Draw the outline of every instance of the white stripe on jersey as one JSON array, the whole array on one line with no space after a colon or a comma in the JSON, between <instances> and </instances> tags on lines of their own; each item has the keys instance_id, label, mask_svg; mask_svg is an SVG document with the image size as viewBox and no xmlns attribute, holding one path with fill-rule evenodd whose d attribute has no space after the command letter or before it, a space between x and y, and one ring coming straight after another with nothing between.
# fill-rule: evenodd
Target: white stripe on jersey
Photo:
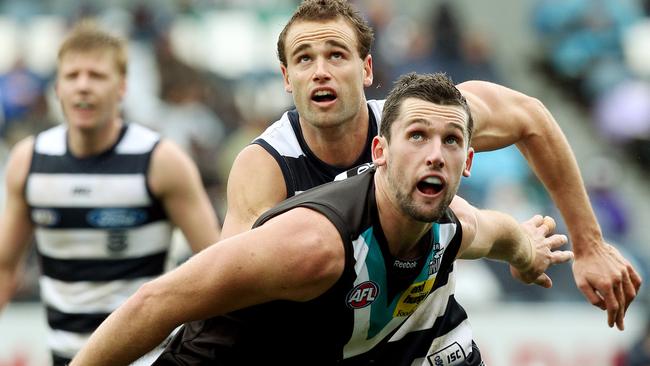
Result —
<instances>
[{"instance_id":1,"label":"white stripe on jersey","mask_svg":"<svg viewBox=\"0 0 650 366\"><path fill-rule=\"evenodd\" d=\"M457 229L456 223L447 223L449 224L439 225L439 243L450 243L456 233L456 229Z\"/></svg>"},{"instance_id":2,"label":"white stripe on jersey","mask_svg":"<svg viewBox=\"0 0 650 366\"><path fill-rule=\"evenodd\" d=\"M455 277L452 266L452 270L449 275L447 284L437 289L426 298L418 307L413 314L411 314L397 332L393 335L389 341L398 341L412 331L424 330L432 327L438 316L444 313L448 305L449 297L454 293L455 285Z\"/></svg>"},{"instance_id":3,"label":"white stripe on jersey","mask_svg":"<svg viewBox=\"0 0 650 366\"><path fill-rule=\"evenodd\" d=\"M85 334L73 333L61 330L55 330L50 328L48 335L48 345L57 355L68 358L73 358L78 351L80 350L90 337L91 333Z\"/></svg>"},{"instance_id":4,"label":"white stripe on jersey","mask_svg":"<svg viewBox=\"0 0 650 366\"><path fill-rule=\"evenodd\" d=\"M39 252L49 257L61 259L87 259L132 258L141 257L166 251L170 245L170 237L172 233L172 227L168 221L158 221L134 228L130 228L127 232L127 245L124 251L117 253L111 252L107 247L109 233L105 230L81 229L54 229L36 228L36 241Z\"/></svg>"},{"instance_id":5,"label":"white stripe on jersey","mask_svg":"<svg viewBox=\"0 0 650 366\"><path fill-rule=\"evenodd\" d=\"M64 155L66 151L66 142L67 140L65 136L67 130L65 125L60 125L43 132L37 136L35 143L35 152L46 155Z\"/></svg>"},{"instance_id":6,"label":"white stripe on jersey","mask_svg":"<svg viewBox=\"0 0 650 366\"><path fill-rule=\"evenodd\" d=\"M109 313L113 311L126 301L126 299L145 283L155 277L140 278L133 280L120 280L104 282L92 282L88 281L70 282L64 282L44 276L40 276L39 282L41 289L41 295L43 302L60 311L66 313Z\"/></svg>"},{"instance_id":7,"label":"white stripe on jersey","mask_svg":"<svg viewBox=\"0 0 650 366\"><path fill-rule=\"evenodd\" d=\"M360 237L352 242L353 246L354 253L353 253L355 260L355 273L359 276L361 271L365 265L365 260L369 251L369 248L366 242L364 237ZM367 278L367 270L365 274Z\"/></svg>"},{"instance_id":8,"label":"white stripe on jersey","mask_svg":"<svg viewBox=\"0 0 650 366\"><path fill-rule=\"evenodd\" d=\"M150 204L150 199L146 187L145 176L141 174L125 174L121 175L105 174L53 174L31 173L27 182L27 201L33 206L78 207L124 207L145 206ZM81 194L76 188L82 189Z\"/></svg>"},{"instance_id":9,"label":"white stripe on jersey","mask_svg":"<svg viewBox=\"0 0 650 366\"><path fill-rule=\"evenodd\" d=\"M264 140L272 146L280 155L290 157L297 158L304 155L303 151L301 150L300 145L291 125L288 115L286 111L281 118L281 119L271 125L258 137Z\"/></svg>"},{"instance_id":10,"label":"white stripe on jersey","mask_svg":"<svg viewBox=\"0 0 650 366\"><path fill-rule=\"evenodd\" d=\"M385 100L377 100L371 99L373 100L368 100L367 103L370 108L374 114L377 122L378 128L381 124L381 121L383 109L384 103L385 105Z\"/></svg>"},{"instance_id":11,"label":"white stripe on jersey","mask_svg":"<svg viewBox=\"0 0 650 366\"><path fill-rule=\"evenodd\" d=\"M125 135L115 149L118 154L141 154L150 151L155 143L159 140L159 135L149 129L137 124L130 124Z\"/></svg>"}]
</instances>

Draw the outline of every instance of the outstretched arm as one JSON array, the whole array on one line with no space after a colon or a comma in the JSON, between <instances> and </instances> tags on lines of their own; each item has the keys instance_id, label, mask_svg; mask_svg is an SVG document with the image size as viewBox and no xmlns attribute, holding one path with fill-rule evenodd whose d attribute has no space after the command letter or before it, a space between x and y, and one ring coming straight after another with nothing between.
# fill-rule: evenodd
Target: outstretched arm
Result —
<instances>
[{"instance_id":1,"label":"outstretched arm","mask_svg":"<svg viewBox=\"0 0 650 366\"><path fill-rule=\"evenodd\" d=\"M627 260L612 246L604 242L601 230L591 206L578 166L570 146L552 115L539 100L500 85L479 81L469 81L457 86L468 100L475 123L475 133L471 143L476 151L492 150L515 144L527 160L535 174L543 183L561 213L568 228L575 257L573 268L576 284L592 304L608 311L608 326L617 325L620 330L624 327L623 319L626 309L636 296L642 281L638 274Z\"/></svg>"},{"instance_id":2,"label":"outstretched arm","mask_svg":"<svg viewBox=\"0 0 650 366\"><path fill-rule=\"evenodd\" d=\"M344 250L341 237L334 225L321 214L307 208L296 208L272 219L262 226L224 240L205 249L174 270L146 284L105 320L74 359L71 365L125 365L135 360L157 345L177 326L185 322L207 318L257 304L279 299L298 301L307 301L323 293L335 283L342 273L344 264ZM293 240L286 240L290 235Z\"/></svg>"},{"instance_id":3,"label":"outstretched arm","mask_svg":"<svg viewBox=\"0 0 650 366\"><path fill-rule=\"evenodd\" d=\"M552 218L537 215L522 224L517 223L511 216L495 211L479 210L470 205L463 199L456 197L450 206L461 222L463 233L461 246L458 257L462 259L472 259L484 257L508 262L515 277L526 283L533 283L549 289L552 285L552 281L545 272L550 265L566 262L573 258L573 254L569 251L555 250L567 242L567 238L563 235L553 234L555 223Z\"/></svg>"}]
</instances>

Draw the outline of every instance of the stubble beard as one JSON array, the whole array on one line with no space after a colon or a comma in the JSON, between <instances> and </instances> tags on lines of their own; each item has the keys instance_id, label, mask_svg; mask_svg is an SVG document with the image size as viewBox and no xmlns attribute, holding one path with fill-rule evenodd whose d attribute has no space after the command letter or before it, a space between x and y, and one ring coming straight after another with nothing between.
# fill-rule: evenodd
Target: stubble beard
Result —
<instances>
[{"instance_id":1,"label":"stubble beard","mask_svg":"<svg viewBox=\"0 0 650 366\"><path fill-rule=\"evenodd\" d=\"M444 215L454 196L450 194L449 190L446 191L439 204L431 209L422 207L414 202L412 196L413 190L408 191L405 189L401 189L396 177L392 174L388 174L388 182L391 188L395 193L395 197L398 205L402 212L415 220L428 223L440 220Z\"/></svg>"}]
</instances>

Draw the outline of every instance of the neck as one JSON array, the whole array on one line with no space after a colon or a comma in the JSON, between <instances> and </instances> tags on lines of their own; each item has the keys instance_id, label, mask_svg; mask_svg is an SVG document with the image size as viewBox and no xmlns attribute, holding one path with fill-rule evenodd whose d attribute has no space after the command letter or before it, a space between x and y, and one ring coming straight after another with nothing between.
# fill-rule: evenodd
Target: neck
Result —
<instances>
[{"instance_id":1,"label":"neck","mask_svg":"<svg viewBox=\"0 0 650 366\"><path fill-rule=\"evenodd\" d=\"M123 123L120 118L116 118L110 123L99 129L93 129L89 130L76 128L72 127L68 129L68 146L73 156L81 158L100 154L108 149L115 144L119 136Z\"/></svg>"},{"instance_id":2,"label":"neck","mask_svg":"<svg viewBox=\"0 0 650 366\"><path fill-rule=\"evenodd\" d=\"M334 126L325 127L317 126L307 123L300 119L300 123L304 138L311 151L321 160L330 165L341 167L348 167L354 163L364 151L369 127L369 113L366 103L362 103L362 109L351 119L343 122Z\"/></svg>"},{"instance_id":3,"label":"neck","mask_svg":"<svg viewBox=\"0 0 650 366\"><path fill-rule=\"evenodd\" d=\"M386 180L378 170L375 174L375 193L379 219L391 253L395 257L405 259L417 258L421 254L422 250L417 245L422 237L431 229L431 223L427 223L415 220L403 212L397 203L395 197L389 193Z\"/></svg>"}]
</instances>

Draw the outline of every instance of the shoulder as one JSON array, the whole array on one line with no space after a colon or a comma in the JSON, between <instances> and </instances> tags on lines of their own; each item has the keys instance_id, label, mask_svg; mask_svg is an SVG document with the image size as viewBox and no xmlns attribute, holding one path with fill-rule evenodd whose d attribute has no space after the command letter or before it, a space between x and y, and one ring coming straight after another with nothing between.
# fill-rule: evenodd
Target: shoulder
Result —
<instances>
[{"instance_id":1,"label":"shoulder","mask_svg":"<svg viewBox=\"0 0 650 366\"><path fill-rule=\"evenodd\" d=\"M264 132L253 141L253 145L257 144L263 147L267 150L273 150L283 156L297 157L303 154L298 138L291 122L291 118L298 118L297 112L293 111L288 111L283 114L281 118L268 127Z\"/></svg>"},{"instance_id":2,"label":"shoulder","mask_svg":"<svg viewBox=\"0 0 650 366\"><path fill-rule=\"evenodd\" d=\"M367 101L367 105L368 105L371 111L375 116L375 118L379 125L382 115L383 107L385 103L385 100L376 100L372 99Z\"/></svg>"},{"instance_id":3,"label":"shoulder","mask_svg":"<svg viewBox=\"0 0 650 366\"><path fill-rule=\"evenodd\" d=\"M155 148L161 139L161 136L156 132L136 123L129 123L127 126L126 132L116 147L116 152L127 154L135 154L148 152Z\"/></svg>"},{"instance_id":4,"label":"shoulder","mask_svg":"<svg viewBox=\"0 0 650 366\"><path fill-rule=\"evenodd\" d=\"M476 209L465 200L459 196L455 196L450 205L450 210L455 216L460 225L460 229L462 234L461 243L459 254L462 254L467 247L473 242L476 235L478 224L476 213Z\"/></svg>"},{"instance_id":5,"label":"shoulder","mask_svg":"<svg viewBox=\"0 0 650 366\"><path fill-rule=\"evenodd\" d=\"M11 150L5 169L6 180L8 189L21 189L24 187L30 167L33 154L35 139L30 136L17 143Z\"/></svg>"}]
</instances>

